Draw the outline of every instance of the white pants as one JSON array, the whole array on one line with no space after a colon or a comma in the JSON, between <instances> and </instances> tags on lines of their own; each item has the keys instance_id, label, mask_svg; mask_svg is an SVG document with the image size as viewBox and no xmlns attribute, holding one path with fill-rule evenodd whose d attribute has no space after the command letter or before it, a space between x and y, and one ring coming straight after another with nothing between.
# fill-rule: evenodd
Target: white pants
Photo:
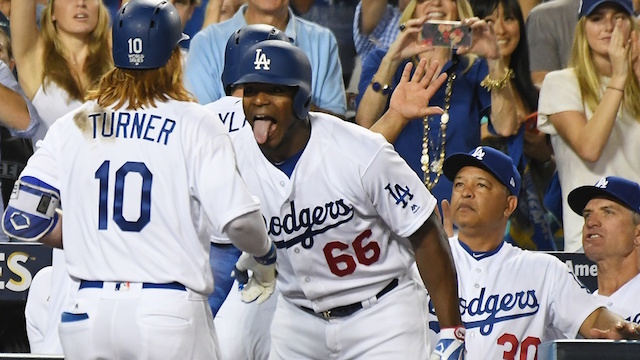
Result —
<instances>
[{"instance_id":1,"label":"white pants","mask_svg":"<svg viewBox=\"0 0 640 360\"><path fill-rule=\"evenodd\" d=\"M105 282L103 288L81 288L78 292L75 306L64 313L62 321L59 326L59 333L66 360L85 359L211 359L216 360L220 358L217 341L210 308L206 296L189 290L163 289L144 289L140 283L131 283L127 286L119 286L114 283Z\"/></svg>"},{"instance_id":2,"label":"white pants","mask_svg":"<svg viewBox=\"0 0 640 360\"><path fill-rule=\"evenodd\" d=\"M430 347L427 342L426 315L426 294L422 285L405 276L396 288L381 297L376 304L358 311L348 317L326 320L304 311L280 296L271 328L271 360L314 359L365 359L369 360L408 359L427 359Z\"/></svg>"}]
</instances>

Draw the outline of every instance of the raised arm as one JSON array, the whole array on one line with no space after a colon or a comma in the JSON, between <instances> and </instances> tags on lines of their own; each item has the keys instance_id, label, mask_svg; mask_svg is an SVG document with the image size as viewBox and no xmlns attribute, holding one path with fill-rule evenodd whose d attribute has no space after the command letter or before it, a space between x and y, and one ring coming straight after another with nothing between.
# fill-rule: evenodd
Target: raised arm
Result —
<instances>
[{"instance_id":1,"label":"raised arm","mask_svg":"<svg viewBox=\"0 0 640 360\"><path fill-rule=\"evenodd\" d=\"M462 21L471 27L472 31L472 43L470 47L462 47L458 50L458 54L473 53L486 59L489 69L489 73L482 85L491 92L491 112L490 116L491 122L496 132L501 136L507 137L516 134L519 129L521 124L517 116L515 105L515 97L509 81L511 74L507 65L505 65L500 54L496 36L492 27L486 21L475 18L472 18Z\"/></svg>"},{"instance_id":2,"label":"raised arm","mask_svg":"<svg viewBox=\"0 0 640 360\"><path fill-rule=\"evenodd\" d=\"M19 75L19 81L25 93L29 99L32 99L36 92L42 81L42 75L43 61L42 63L43 45L42 38L36 22L36 0L11 0L11 20L10 24L12 37L12 42L13 54Z\"/></svg>"},{"instance_id":3,"label":"raised arm","mask_svg":"<svg viewBox=\"0 0 640 360\"><path fill-rule=\"evenodd\" d=\"M362 5L361 8L360 23L356 25L359 26L360 32L365 35L372 33L384 14L386 10L387 4L387 0L361 0Z\"/></svg>"},{"instance_id":4,"label":"raised arm","mask_svg":"<svg viewBox=\"0 0 640 360\"><path fill-rule=\"evenodd\" d=\"M417 39L425 19L413 19L406 22L405 30L400 33L383 58L377 70L372 79L364 79L360 81L376 82L382 85L387 85L392 86L393 78L399 66L404 60L424 51L430 50L433 48L418 43ZM358 106L356 117L356 122L363 127L370 128L380 117L383 113L385 109L388 97L393 89L389 89L389 91L374 91L372 85L368 85Z\"/></svg>"},{"instance_id":5,"label":"raised arm","mask_svg":"<svg viewBox=\"0 0 640 360\"><path fill-rule=\"evenodd\" d=\"M439 66L438 61L434 61L429 68L426 68L427 61L423 59L419 63L412 77L411 75L412 63L407 63L403 71L401 80L394 92L392 96L389 109L371 128L372 131L382 134L389 142L394 142L399 134L409 121L416 118L443 113L442 108L429 106L429 101L434 95L446 79L446 74L440 74L439 77L432 81L433 77Z\"/></svg>"},{"instance_id":6,"label":"raised arm","mask_svg":"<svg viewBox=\"0 0 640 360\"><path fill-rule=\"evenodd\" d=\"M25 99L19 94L0 83L0 97L2 100L0 103L0 122L6 127L18 130L26 130L29 126L31 117L30 116Z\"/></svg>"},{"instance_id":7,"label":"raised arm","mask_svg":"<svg viewBox=\"0 0 640 360\"><path fill-rule=\"evenodd\" d=\"M579 111L566 111L550 115L549 118L558 133L570 146L575 153L584 161L593 162L599 160L603 150L608 141L616 119L618 111L623 101L624 89L629 73L629 45L626 45L620 30L621 23L618 23L613 31L609 49L609 56L611 60L613 71L611 78L597 107L591 118L587 119L585 114Z\"/></svg>"}]
</instances>

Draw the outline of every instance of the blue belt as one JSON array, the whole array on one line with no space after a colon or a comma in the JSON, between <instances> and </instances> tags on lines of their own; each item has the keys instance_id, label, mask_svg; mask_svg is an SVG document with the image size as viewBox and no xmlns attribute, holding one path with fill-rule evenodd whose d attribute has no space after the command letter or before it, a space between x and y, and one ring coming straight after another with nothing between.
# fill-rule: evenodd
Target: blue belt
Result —
<instances>
[{"instance_id":1,"label":"blue belt","mask_svg":"<svg viewBox=\"0 0 640 360\"><path fill-rule=\"evenodd\" d=\"M143 283L142 286L143 289L168 289L175 290L186 291L186 287L178 282L173 282L171 283ZM103 288L105 282L101 281L95 281L81 280L80 284L79 289L90 288ZM127 282L120 282L121 284L125 284Z\"/></svg>"}]
</instances>

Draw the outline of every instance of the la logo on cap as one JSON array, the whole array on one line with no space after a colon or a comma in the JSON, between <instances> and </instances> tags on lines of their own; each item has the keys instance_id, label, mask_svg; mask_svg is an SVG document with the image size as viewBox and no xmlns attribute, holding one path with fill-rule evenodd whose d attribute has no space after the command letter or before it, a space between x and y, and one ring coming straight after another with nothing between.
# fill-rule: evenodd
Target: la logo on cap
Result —
<instances>
[{"instance_id":1,"label":"la logo on cap","mask_svg":"<svg viewBox=\"0 0 640 360\"><path fill-rule=\"evenodd\" d=\"M478 146L471 155L481 161L482 161L485 155L485 153L481 146Z\"/></svg>"},{"instance_id":2,"label":"la logo on cap","mask_svg":"<svg viewBox=\"0 0 640 360\"><path fill-rule=\"evenodd\" d=\"M607 178L605 177L606 178L601 178L595 185L595 187L600 188L607 188L608 184Z\"/></svg>"},{"instance_id":3,"label":"la logo on cap","mask_svg":"<svg viewBox=\"0 0 640 360\"><path fill-rule=\"evenodd\" d=\"M255 62L254 60L255 69L258 70L262 69L265 70L270 70L270 64L271 60L267 58L266 54L262 53L262 49L258 48L256 51Z\"/></svg>"}]
</instances>

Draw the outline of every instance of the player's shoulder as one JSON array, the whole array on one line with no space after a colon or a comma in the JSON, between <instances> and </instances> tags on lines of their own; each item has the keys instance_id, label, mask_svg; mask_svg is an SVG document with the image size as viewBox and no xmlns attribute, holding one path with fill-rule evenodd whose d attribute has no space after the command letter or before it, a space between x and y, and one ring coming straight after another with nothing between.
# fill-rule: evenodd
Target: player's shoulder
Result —
<instances>
[{"instance_id":1,"label":"player's shoulder","mask_svg":"<svg viewBox=\"0 0 640 360\"><path fill-rule=\"evenodd\" d=\"M505 246L511 254L508 257L509 261L526 263L530 265L532 269L536 269L536 271L542 271L545 269L550 269L560 267L565 267L564 263L556 257L545 252L528 250L522 249L509 243L505 243Z\"/></svg>"},{"instance_id":2,"label":"player's shoulder","mask_svg":"<svg viewBox=\"0 0 640 360\"><path fill-rule=\"evenodd\" d=\"M210 103L204 105L205 108L213 112L218 113L223 112L243 110L242 105L242 97L230 96L224 96L217 100Z\"/></svg>"}]
</instances>

